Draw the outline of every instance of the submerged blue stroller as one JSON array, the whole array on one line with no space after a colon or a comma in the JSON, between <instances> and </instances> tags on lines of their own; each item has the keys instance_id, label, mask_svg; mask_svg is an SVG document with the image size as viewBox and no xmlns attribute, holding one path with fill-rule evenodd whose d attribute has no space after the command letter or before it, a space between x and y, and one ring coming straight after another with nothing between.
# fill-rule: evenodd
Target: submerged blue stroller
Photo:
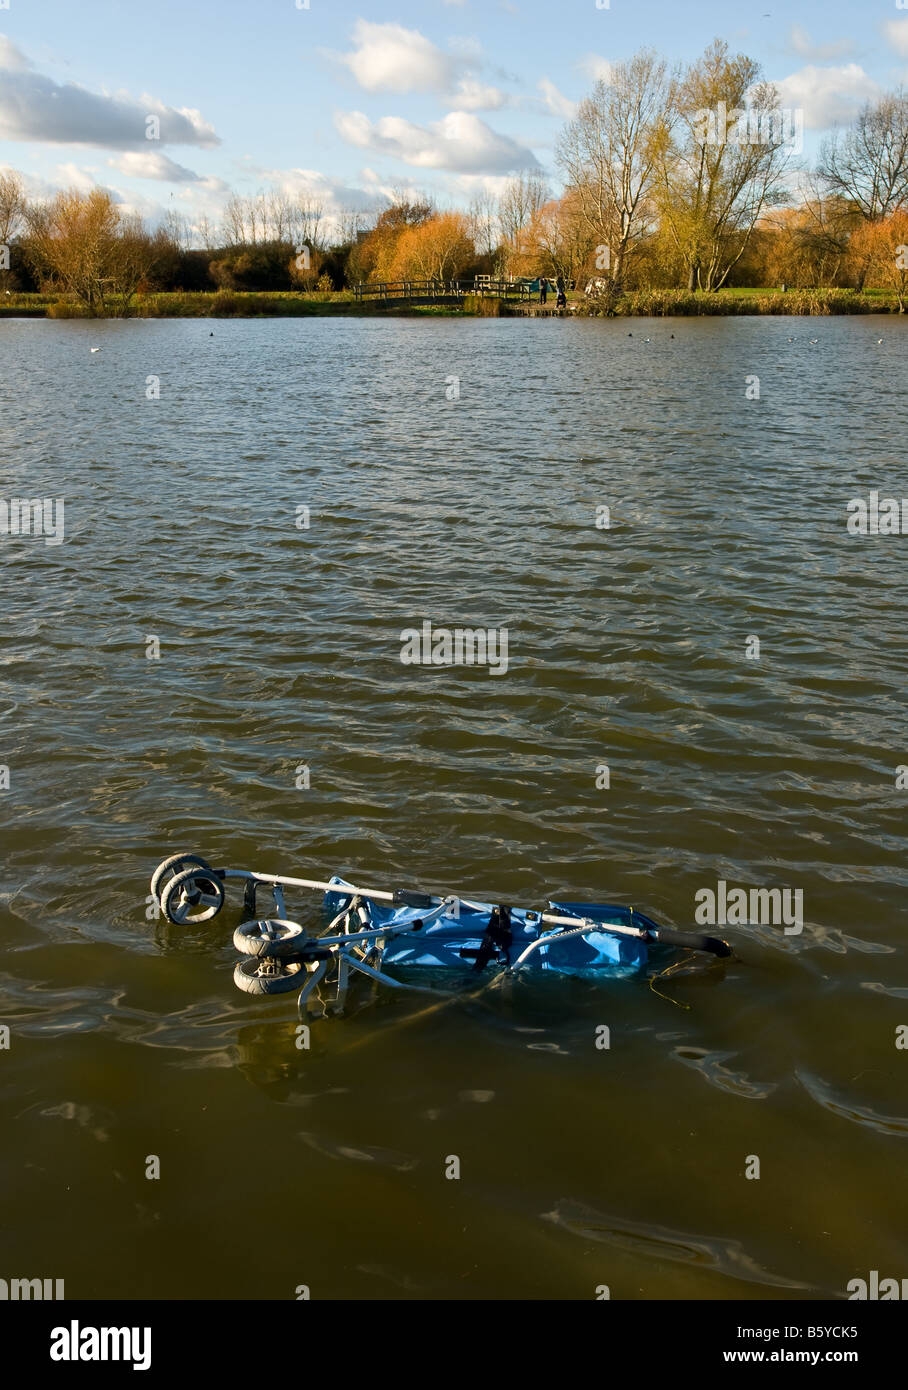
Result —
<instances>
[{"instance_id":1,"label":"submerged blue stroller","mask_svg":"<svg viewBox=\"0 0 908 1390\"><path fill-rule=\"evenodd\" d=\"M338 876L322 881L267 875L243 869L216 869L199 855L185 854L166 858L151 877L151 892L167 920L177 925L196 925L214 918L225 902L224 880L243 880L246 920L234 931L233 943L243 958L235 966L234 981L241 990L262 996L299 990L301 1014L312 991L330 974L337 988L337 1007L342 1006L353 971L394 988L437 991L430 983L438 974L535 971L584 976L627 974L646 966L650 945L663 944L728 956L732 949L722 939L670 930L632 908L619 905L549 901L543 911L403 889L378 890L359 887ZM314 934L286 915L284 887L322 891L326 923ZM258 917L257 892L263 888L271 894L276 916Z\"/></svg>"}]
</instances>

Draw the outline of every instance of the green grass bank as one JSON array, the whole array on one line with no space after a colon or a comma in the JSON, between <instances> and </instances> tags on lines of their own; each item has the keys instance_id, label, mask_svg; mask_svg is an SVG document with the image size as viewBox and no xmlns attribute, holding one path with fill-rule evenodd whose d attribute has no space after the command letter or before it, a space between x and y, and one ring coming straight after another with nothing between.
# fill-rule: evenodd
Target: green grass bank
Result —
<instances>
[{"instance_id":1,"label":"green grass bank","mask_svg":"<svg viewBox=\"0 0 908 1390\"><path fill-rule=\"evenodd\" d=\"M386 307L357 301L351 291L328 293L215 291L154 293L135 296L127 306L113 298L102 313L92 315L82 303L50 294L7 294L0 303L0 317L90 318L95 317L176 318L214 318L407 315L412 316L507 316L508 308L503 302L467 294L461 307L427 305ZM569 299L580 315L634 317L766 315L824 315L905 312L896 293L884 290L800 289L732 289L709 293L674 290L642 290L629 292L609 306L573 293Z\"/></svg>"}]
</instances>

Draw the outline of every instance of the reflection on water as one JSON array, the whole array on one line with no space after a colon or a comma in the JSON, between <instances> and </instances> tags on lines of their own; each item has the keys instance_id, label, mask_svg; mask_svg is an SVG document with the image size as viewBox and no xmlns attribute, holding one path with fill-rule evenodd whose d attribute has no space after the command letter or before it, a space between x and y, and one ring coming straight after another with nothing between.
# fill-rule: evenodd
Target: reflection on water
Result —
<instances>
[{"instance_id":1,"label":"reflection on water","mask_svg":"<svg viewBox=\"0 0 908 1390\"><path fill-rule=\"evenodd\" d=\"M855 1270L908 1268L897 1175L908 1119L896 1029L905 1022L905 797L906 575L903 537L847 537L849 498L904 493L905 324L757 319L654 322L631 340L617 323L547 321L223 322L212 340L203 321L91 324L92 357L85 324L5 321L0 328L4 497L65 496L66 543L1 538L0 762L11 768L2 813L0 1021L12 1030L0 1071L5 1248L11 1269L52 1269L74 1296L289 1297L304 1282L316 1297L593 1298L604 1283L614 1298L841 1297ZM802 889L804 933L742 927L728 963L668 953L634 979L521 981L439 1002L351 991L346 1016L316 1022L301 1048L293 999L253 1000L234 991L231 932L242 914L238 895L215 921L182 931L148 915L147 875L165 853L187 849L224 864L318 876L332 871L536 906L548 898L624 901L678 926L692 926L695 892L718 883ZM508 674L401 665L399 633L428 619L434 626L509 628ZM244 1205L266 1192L281 1240ZM744 376L760 375L761 401L745 400ZM161 400L144 399L147 373L161 376ZM146 1155L161 1157L161 1181L145 1179ZM444 397L449 374L461 376L461 400Z\"/></svg>"}]
</instances>

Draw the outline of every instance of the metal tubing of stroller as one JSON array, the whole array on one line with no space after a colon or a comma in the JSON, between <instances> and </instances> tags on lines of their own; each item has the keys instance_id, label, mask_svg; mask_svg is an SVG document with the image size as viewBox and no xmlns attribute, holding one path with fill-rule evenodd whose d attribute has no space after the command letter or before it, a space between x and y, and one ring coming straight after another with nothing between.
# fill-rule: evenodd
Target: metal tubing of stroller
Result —
<instances>
[{"instance_id":1,"label":"metal tubing of stroller","mask_svg":"<svg viewBox=\"0 0 908 1390\"><path fill-rule=\"evenodd\" d=\"M221 871L224 878L252 880L265 886L274 885L305 888L327 892L339 893L339 884L322 881L303 879L263 873L242 869L226 869ZM359 888L348 888L345 884L340 896L358 896L380 901L394 902L394 892Z\"/></svg>"},{"instance_id":2,"label":"metal tubing of stroller","mask_svg":"<svg viewBox=\"0 0 908 1390\"><path fill-rule=\"evenodd\" d=\"M398 924L391 923L375 926L365 931L332 936L328 935L312 938L312 942L320 947L339 946L347 946L384 937L390 938L399 935L408 934L414 931L413 922L418 920L424 926L442 915L446 899L441 905L428 913L424 913L411 921Z\"/></svg>"},{"instance_id":3,"label":"metal tubing of stroller","mask_svg":"<svg viewBox=\"0 0 908 1390\"><path fill-rule=\"evenodd\" d=\"M594 920L546 913L541 913L539 920L548 925L561 925L569 927L582 927L584 932L599 931L629 936L637 938L647 938L649 934L644 930L628 926L622 926L609 923L601 923ZM583 933L579 931L572 931L562 934L566 937ZM543 941L552 938L539 938Z\"/></svg>"},{"instance_id":4,"label":"metal tubing of stroller","mask_svg":"<svg viewBox=\"0 0 908 1390\"><path fill-rule=\"evenodd\" d=\"M427 986L416 985L395 979L369 966L344 952L340 951L339 956L348 962L349 966L378 981L391 987L447 997L447 992L437 990Z\"/></svg>"},{"instance_id":5,"label":"metal tubing of stroller","mask_svg":"<svg viewBox=\"0 0 908 1390\"><path fill-rule=\"evenodd\" d=\"M600 925L587 923L581 927L546 936L538 937L528 945L513 964L512 969L518 968L534 951L543 947L575 937L589 934L591 930ZM635 930L618 928L624 934L629 934L639 937L645 934ZM569 921L573 919L556 919L560 921ZM615 930L609 926L608 931Z\"/></svg>"}]
</instances>

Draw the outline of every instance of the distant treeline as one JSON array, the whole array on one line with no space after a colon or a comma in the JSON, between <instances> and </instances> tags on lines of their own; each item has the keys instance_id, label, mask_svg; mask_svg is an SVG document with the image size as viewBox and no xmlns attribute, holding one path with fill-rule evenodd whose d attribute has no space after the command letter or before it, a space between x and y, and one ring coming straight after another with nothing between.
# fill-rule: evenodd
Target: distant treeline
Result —
<instances>
[{"instance_id":1,"label":"distant treeline","mask_svg":"<svg viewBox=\"0 0 908 1390\"><path fill-rule=\"evenodd\" d=\"M908 293L908 97L900 89L866 105L851 126L824 143L814 169L797 161L804 112L783 110L777 89L763 80L757 63L716 40L694 64L673 70L650 49L611 66L563 129L555 150L564 191L556 197L536 169L511 177L500 195L480 194L463 210L439 210L428 197L399 193L372 212L327 213L317 202L275 189L227 202L219 228L170 214L154 232L121 211L106 191L65 191L47 202L29 202L19 174L0 175L0 290L56 294L79 302L89 313L126 312L134 297L169 291L202 292L340 291L362 281L471 278L477 274L541 276L593 289L609 308L626 294L682 290L691 293L746 287L888 289L903 310Z\"/></svg>"}]
</instances>

